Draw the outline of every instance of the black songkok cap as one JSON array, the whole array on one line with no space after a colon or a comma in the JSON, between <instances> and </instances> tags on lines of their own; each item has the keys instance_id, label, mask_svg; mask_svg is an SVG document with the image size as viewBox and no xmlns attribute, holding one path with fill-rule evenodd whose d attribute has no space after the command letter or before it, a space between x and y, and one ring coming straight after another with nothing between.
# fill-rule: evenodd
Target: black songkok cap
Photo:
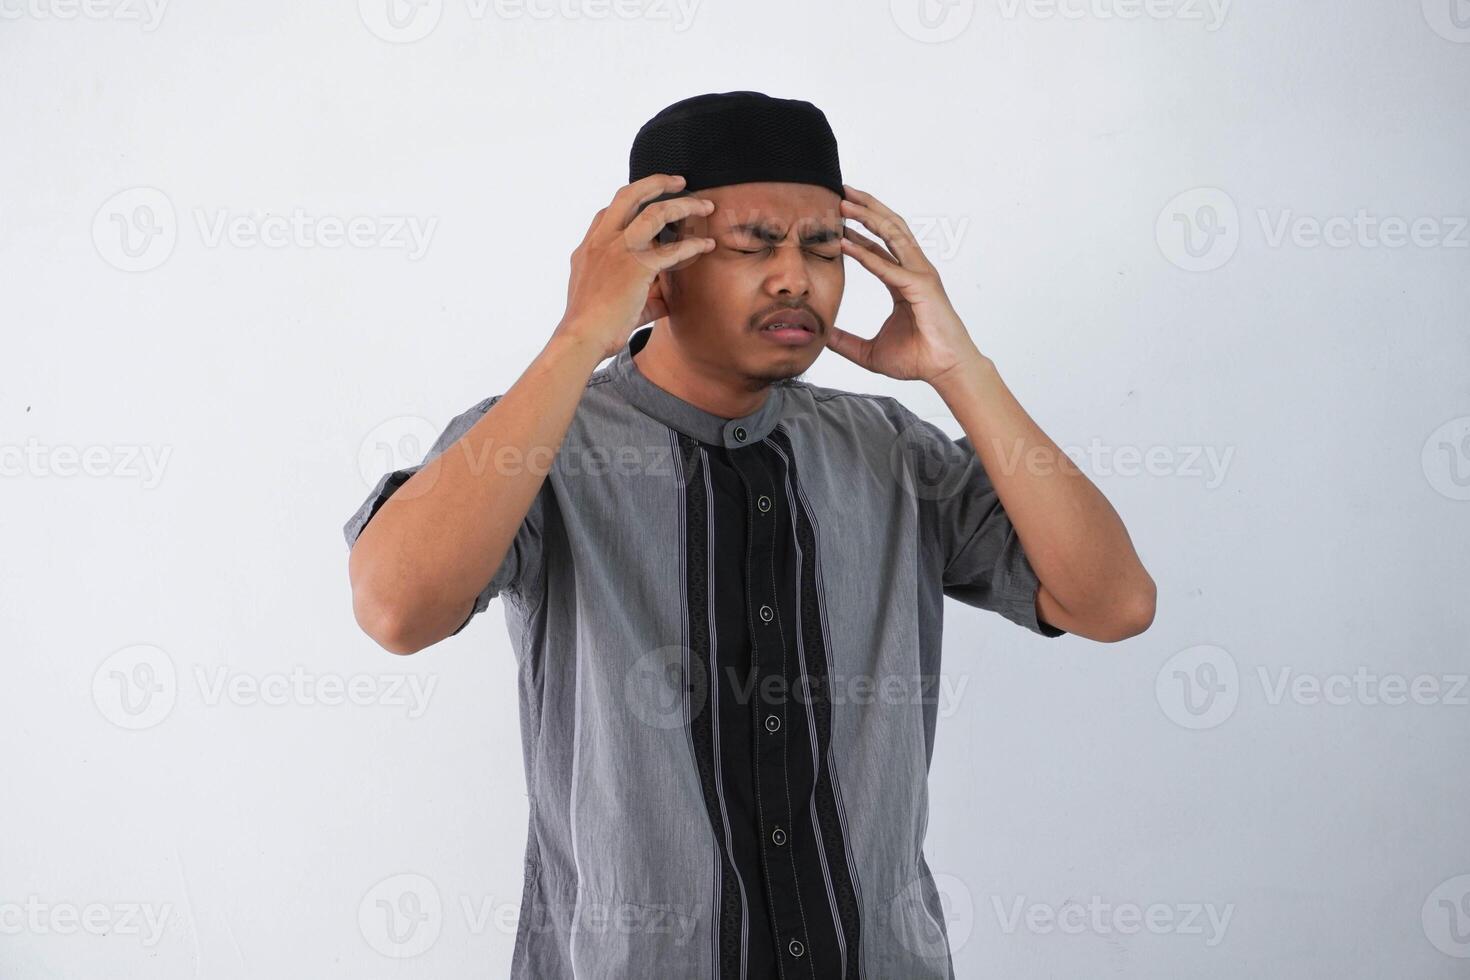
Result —
<instances>
[{"instance_id":1,"label":"black songkok cap","mask_svg":"<svg viewBox=\"0 0 1470 980\"><path fill-rule=\"evenodd\" d=\"M835 136L823 112L808 101L774 98L754 90L698 95L667 106L641 127L634 139L629 158L629 184L657 172L681 175L687 180L682 190L653 199L658 201L717 186L758 181L809 183L824 186L844 198Z\"/></svg>"}]
</instances>

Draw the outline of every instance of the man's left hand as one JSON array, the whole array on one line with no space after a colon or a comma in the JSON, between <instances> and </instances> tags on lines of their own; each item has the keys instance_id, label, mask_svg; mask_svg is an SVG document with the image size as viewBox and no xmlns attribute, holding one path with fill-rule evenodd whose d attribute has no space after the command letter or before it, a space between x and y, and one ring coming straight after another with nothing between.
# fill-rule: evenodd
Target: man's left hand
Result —
<instances>
[{"instance_id":1,"label":"man's left hand","mask_svg":"<svg viewBox=\"0 0 1470 980\"><path fill-rule=\"evenodd\" d=\"M922 380L934 384L949 370L984 359L946 295L937 270L922 251L905 221L874 196L845 184L846 197L840 202L841 214L856 219L882 239L887 248L845 224L840 244L844 252L878 278L887 288L894 301L894 308L875 336L868 340L831 325L827 347L870 371L901 380Z\"/></svg>"}]
</instances>

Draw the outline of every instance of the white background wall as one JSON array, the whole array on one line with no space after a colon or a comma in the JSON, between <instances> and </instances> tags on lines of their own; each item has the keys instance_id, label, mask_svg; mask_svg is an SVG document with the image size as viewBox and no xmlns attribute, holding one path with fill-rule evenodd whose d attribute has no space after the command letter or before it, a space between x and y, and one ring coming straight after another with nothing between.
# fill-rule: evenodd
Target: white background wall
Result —
<instances>
[{"instance_id":1,"label":"white background wall","mask_svg":"<svg viewBox=\"0 0 1470 980\"><path fill-rule=\"evenodd\" d=\"M620 184L635 129L663 105L699 92L750 88L821 105L839 136L845 178L910 217L974 335L1030 412L1060 445L1080 448L1160 586L1156 625L1119 646L1029 637L995 616L950 603L945 664L953 691L939 730L928 853L952 912L949 927L960 977L1452 978L1470 971L1468 584L1470 580L1470 156L1470 6L1462 0L1239 3L1213 11L1198 0L949 3L921 19L913 3L491 6L476 0L424 0L393 27L384 4L91 2L0 0L0 308L5 370L0 392L0 630L4 795L0 802L0 974L7 978L495 977L507 974L519 897L526 811L510 650L498 603L460 636L402 660L380 651L352 622L341 526L387 466L413 462L452 414L512 384L562 313L568 254ZM309 222L365 219L369 245L332 247L294 235L277 247L213 236L220 220L257 228L297 211ZM807 376L819 384L897 395L922 415L943 411L930 389L864 374L830 353ZM443 908L408 947L385 944L377 901L408 889ZM852 262L840 324L866 334L885 316L884 293ZM399 218L427 233L421 250L400 248ZM366 704L322 703L355 683ZM1347 236L1314 244L1313 225Z\"/></svg>"}]
</instances>

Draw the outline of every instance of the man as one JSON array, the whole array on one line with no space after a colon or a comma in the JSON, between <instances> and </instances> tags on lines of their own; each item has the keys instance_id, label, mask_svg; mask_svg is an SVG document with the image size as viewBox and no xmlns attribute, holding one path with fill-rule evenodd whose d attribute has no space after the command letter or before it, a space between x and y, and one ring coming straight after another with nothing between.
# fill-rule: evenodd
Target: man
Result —
<instances>
[{"instance_id":1,"label":"man","mask_svg":"<svg viewBox=\"0 0 1470 980\"><path fill-rule=\"evenodd\" d=\"M566 316L515 385L454 418L421 465L387 474L346 526L355 612L361 627L386 650L410 654L458 632L500 594L516 652L530 821L514 978L933 978L953 976L940 899L923 854L944 595L997 613L1039 634L1120 641L1151 624L1155 590L1113 508L1019 406L961 321L904 221L873 196L841 183L835 141L824 115L809 103L734 91L685 99L654 116L634 139L628 183L597 216L573 255ZM957 442L889 397L827 389L798 380L825 347L881 375L931 383L967 433ZM847 257L877 277L894 297L893 311L871 340L836 327Z\"/></svg>"}]
</instances>

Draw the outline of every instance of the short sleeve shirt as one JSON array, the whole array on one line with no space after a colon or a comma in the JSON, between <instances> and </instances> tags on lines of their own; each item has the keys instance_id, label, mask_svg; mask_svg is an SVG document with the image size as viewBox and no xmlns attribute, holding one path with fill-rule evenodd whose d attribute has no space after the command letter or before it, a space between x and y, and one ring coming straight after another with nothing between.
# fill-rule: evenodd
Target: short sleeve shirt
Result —
<instances>
[{"instance_id":1,"label":"short sleeve shirt","mask_svg":"<svg viewBox=\"0 0 1470 980\"><path fill-rule=\"evenodd\" d=\"M945 596L988 610L1043 637L1064 634L1036 617L1037 576L969 440L955 440L890 397L825 388L795 379L773 384L759 410L735 420L713 415L652 384L632 360L650 332L646 328L590 377L562 445L503 562L476 599L470 620L499 595L519 668L519 706L529 812L524 884L511 975L515 978L952 978L943 902L924 855ZM343 529L349 543L418 466L386 473ZM495 395L454 418L425 458L445 452L501 397Z\"/></svg>"}]
</instances>

